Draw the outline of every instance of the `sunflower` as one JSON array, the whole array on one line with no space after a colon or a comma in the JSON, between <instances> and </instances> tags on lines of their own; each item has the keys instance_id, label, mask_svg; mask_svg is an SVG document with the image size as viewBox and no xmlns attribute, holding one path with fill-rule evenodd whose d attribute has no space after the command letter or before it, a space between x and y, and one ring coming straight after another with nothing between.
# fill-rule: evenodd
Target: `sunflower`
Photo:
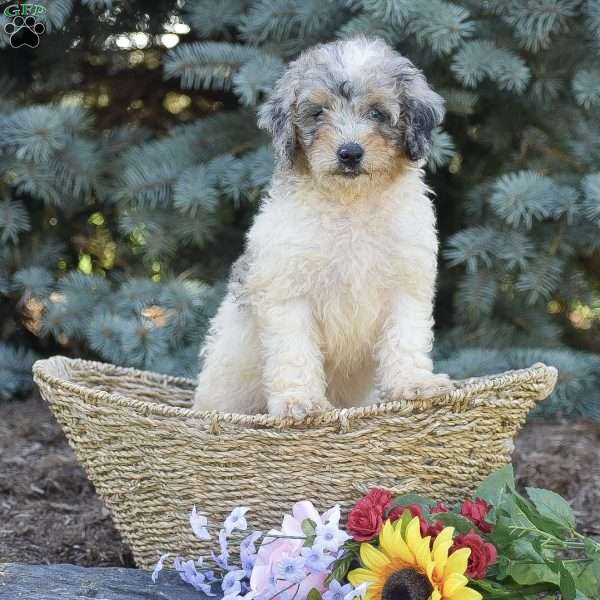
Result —
<instances>
[{"instance_id":1,"label":"sunflower","mask_svg":"<svg viewBox=\"0 0 600 600\"><path fill-rule=\"evenodd\" d=\"M367 543L360 544L360 556L363 567L352 570L347 577L354 586L364 583L369 584L365 600L482 600L481 594L467 586L468 580L465 574L470 553L470 548L463 548L447 555L453 543L454 528L446 527L438 535L431 546L431 536L421 537L419 517L415 517L408 524L403 534L401 519L392 524L389 520L384 524L379 537L379 550Z\"/></svg>"}]
</instances>

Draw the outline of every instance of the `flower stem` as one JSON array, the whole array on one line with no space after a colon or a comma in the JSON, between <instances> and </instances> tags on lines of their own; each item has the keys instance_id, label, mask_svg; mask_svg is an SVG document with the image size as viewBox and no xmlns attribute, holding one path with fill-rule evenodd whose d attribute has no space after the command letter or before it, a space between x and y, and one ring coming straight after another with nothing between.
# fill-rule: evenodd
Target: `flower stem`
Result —
<instances>
[{"instance_id":1,"label":"flower stem","mask_svg":"<svg viewBox=\"0 0 600 600\"><path fill-rule=\"evenodd\" d=\"M535 528L514 526L509 528L513 531L521 531L536 534L546 538L546 541L542 544L546 547L552 547L552 545L565 549L582 549L584 546L583 542L572 540L563 540L545 531Z\"/></svg>"},{"instance_id":2,"label":"flower stem","mask_svg":"<svg viewBox=\"0 0 600 600\"><path fill-rule=\"evenodd\" d=\"M307 536L299 536L277 535L266 535L261 542L261 546L265 546L271 544L275 542L279 539L292 539L305 540ZM270 541L265 541L268 539Z\"/></svg>"},{"instance_id":3,"label":"flower stem","mask_svg":"<svg viewBox=\"0 0 600 600\"><path fill-rule=\"evenodd\" d=\"M267 599L268 600L273 600L280 594L290 589L296 585L298 586L298 590L297 590L295 595L294 596L296 595L299 589L300 585L298 584L292 583L287 587L281 590L278 590L274 595Z\"/></svg>"}]
</instances>

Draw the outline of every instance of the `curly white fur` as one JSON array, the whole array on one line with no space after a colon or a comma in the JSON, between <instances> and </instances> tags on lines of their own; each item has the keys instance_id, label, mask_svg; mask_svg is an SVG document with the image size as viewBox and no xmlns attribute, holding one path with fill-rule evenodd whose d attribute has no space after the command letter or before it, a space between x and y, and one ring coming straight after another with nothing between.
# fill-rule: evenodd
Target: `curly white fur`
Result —
<instances>
[{"instance_id":1,"label":"curly white fur","mask_svg":"<svg viewBox=\"0 0 600 600\"><path fill-rule=\"evenodd\" d=\"M233 268L228 293L214 319L202 352L203 365L195 396L195 409L231 412L300 415L332 406L347 407L372 403L379 389L390 398L415 398L449 386L448 377L431 373L432 315L438 246L433 206L420 168L431 129L442 117L441 99L427 87L419 71L381 42L361 39L316 47L292 64L261 113L261 123L272 131L279 154L279 164L267 196L247 236L246 251ZM336 171L335 149L349 139L365 147L364 172L349 178ZM315 119L299 116L303 96L325 105L325 114ZM373 123L364 115L376 91L378 105L387 110L389 123ZM325 67L348 88L339 96L335 82L325 85L317 75ZM431 123L413 111L427 110ZM411 135L415 145L407 150Z\"/></svg>"}]
</instances>

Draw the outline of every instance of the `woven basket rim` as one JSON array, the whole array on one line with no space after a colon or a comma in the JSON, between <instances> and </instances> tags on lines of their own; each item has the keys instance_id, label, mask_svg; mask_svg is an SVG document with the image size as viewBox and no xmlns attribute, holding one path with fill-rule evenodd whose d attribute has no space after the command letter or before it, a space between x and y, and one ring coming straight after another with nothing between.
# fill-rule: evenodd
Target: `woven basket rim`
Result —
<instances>
[{"instance_id":1,"label":"woven basket rim","mask_svg":"<svg viewBox=\"0 0 600 600\"><path fill-rule=\"evenodd\" d=\"M33 366L34 379L69 391L94 404L107 404L131 408L145 416L153 415L165 417L194 419L200 422L204 421L214 429L220 424L228 424L236 426L280 429L298 429L335 424L345 429L348 421L384 415L408 416L412 414L427 413L433 408L450 408L456 411L466 411L481 392L517 386L524 384L536 384L542 386L538 400L543 399L550 394L557 380L557 368L539 362L527 368L491 375L455 381L455 390L431 399L413 401L400 400L380 403L362 407L345 408L299 417L281 417L264 414L252 415L211 411L199 411L136 399L119 393L90 388L66 379L72 367L87 368L96 371L137 378L140 382L147 381L160 384L167 389L170 384L193 389L195 380L94 361L75 359L59 355L36 361ZM511 402L508 398L499 397L495 402L495 406Z\"/></svg>"}]
</instances>

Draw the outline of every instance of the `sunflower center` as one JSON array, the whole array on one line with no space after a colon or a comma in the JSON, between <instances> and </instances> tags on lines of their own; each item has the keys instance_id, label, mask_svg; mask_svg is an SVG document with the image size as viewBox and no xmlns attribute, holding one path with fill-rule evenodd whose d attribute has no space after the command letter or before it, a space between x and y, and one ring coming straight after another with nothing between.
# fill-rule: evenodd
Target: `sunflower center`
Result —
<instances>
[{"instance_id":1,"label":"sunflower center","mask_svg":"<svg viewBox=\"0 0 600 600\"><path fill-rule=\"evenodd\" d=\"M396 571L388 578L383 588L381 596L381 600L428 600L433 590L433 587L426 576L413 569L408 568Z\"/></svg>"}]
</instances>

